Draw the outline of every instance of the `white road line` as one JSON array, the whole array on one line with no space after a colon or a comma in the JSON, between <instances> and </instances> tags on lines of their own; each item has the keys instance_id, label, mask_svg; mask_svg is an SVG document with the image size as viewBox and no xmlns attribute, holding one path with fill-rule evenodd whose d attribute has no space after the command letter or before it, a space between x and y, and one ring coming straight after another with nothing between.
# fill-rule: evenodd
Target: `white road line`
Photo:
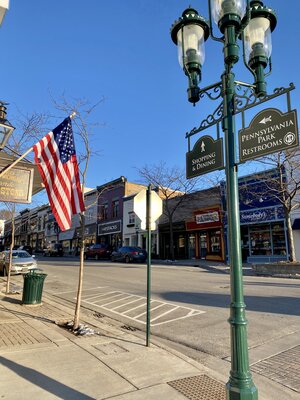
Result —
<instances>
[{"instance_id":1,"label":"white road line","mask_svg":"<svg viewBox=\"0 0 300 400\"><path fill-rule=\"evenodd\" d=\"M131 293L116 290L96 295L87 295L87 297L82 299L84 302L100 309L106 310L115 314L140 323L146 325L146 321L142 321L141 319L148 311L144 311L136 316L130 317L132 316L126 315L133 311L143 307L146 309L146 297L131 294ZM200 311L184 306L179 306L172 303L162 302L160 300L152 299L151 302L152 307L155 303L159 304L150 309L150 313L165 306L171 307L171 309L151 319L150 323L152 327L162 325L171 322L202 314L206 311ZM164 320L166 321L158 322L165 316L177 311L177 310L181 311L181 315L184 310L186 310L186 314L182 316L175 318ZM130 304L135 305L133 304L141 301L144 302L135 306L126 311L126 309ZM119 302L123 302L123 303L112 308L107 307L108 305ZM101 300L108 301L108 302L102 305L96 303ZM121 312L116 311L121 308L125 308L125 311ZM109 288L109 286L104 287L98 287L97 289L105 288ZM133 299L126 302L123 301Z\"/></svg>"},{"instance_id":2,"label":"white road line","mask_svg":"<svg viewBox=\"0 0 300 400\"><path fill-rule=\"evenodd\" d=\"M136 320L140 317L146 314L148 312L146 311L142 313L135 317L132 317ZM156 300L152 300L151 299L150 304L154 301Z\"/></svg>"},{"instance_id":3,"label":"white road line","mask_svg":"<svg viewBox=\"0 0 300 400\"><path fill-rule=\"evenodd\" d=\"M164 306L165 304L163 303L155 307L150 309L150 313L155 310ZM147 313L147 311L146 311L141 314L135 317L134 318L134 319L138 319L139 318ZM157 300L153 300L153 302L157 302Z\"/></svg>"},{"instance_id":4,"label":"white road line","mask_svg":"<svg viewBox=\"0 0 300 400\"><path fill-rule=\"evenodd\" d=\"M124 307L135 302L140 300L140 296L136 296L132 295L131 297L138 297L138 298L134 300L121 305L116 307L110 310L115 310L119 308Z\"/></svg>"},{"instance_id":5,"label":"white road line","mask_svg":"<svg viewBox=\"0 0 300 400\"><path fill-rule=\"evenodd\" d=\"M144 303L138 306L128 310L122 313L122 315L125 315L130 312L141 307L147 306L146 305L146 303Z\"/></svg>"},{"instance_id":6,"label":"white road line","mask_svg":"<svg viewBox=\"0 0 300 400\"><path fill-rule=\"evenodd\" d=\"M101 297L106 297L104 296L110 295L114 293L121 293L117 291L110 291L112 292L107 292L104 294L92 295L94 296L88 297L88 296L84 299L90 300Z\"/></svg>"},{"instance_id":7,"label":"white road line","mask_svg":"<svg viewBox=\"0 0 300 400\"><path fill-rule=\"evenodd\" d=\"M119 299L106 303L102 305L104 307L110 304L124 300L128 298L128 295L127 297ZM120 295L123 296L123 295L124 294Z\"/></svg>"},{"instance_id":8,"label":"white road line","mask_svg":"<svg viewBox=\"0 0 300 400\"><path fill-rule=\"evenodd\" d=\"M173 309L169 310L162 314L150 320L152 321L149 322L152 322L172 312L179 308L179 306L175 306Z\"/></svg>"},{"instance_id":9,"label":"white road line","mask_svg":"<svg viewBox=\"0 0 300 400\"><path fill-rule=\"evenodd\" d=\"M191 316L194 316L206 313L205 311L200 311L195 314L194 312L192 315L190 315L188 314L184 316L176 318L169 320L154 324L151 323L151 326L157 326L165 324L171 322L176 321L178 320L187 318Z\"/></svg>"}]
</instances>

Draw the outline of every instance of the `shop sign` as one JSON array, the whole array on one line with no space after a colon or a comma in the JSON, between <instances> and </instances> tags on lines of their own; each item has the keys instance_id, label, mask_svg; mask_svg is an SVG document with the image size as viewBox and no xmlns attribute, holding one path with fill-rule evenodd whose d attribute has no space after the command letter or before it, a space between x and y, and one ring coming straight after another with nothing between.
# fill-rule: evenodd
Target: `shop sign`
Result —
<instances>
[{"instance_id":1,"label":"shop sign","mask_svg":"<svg viewBox=\"0 0 300 400\"><path fill-rule=\"evenodd\" d=\"M219 220L219 214L216 210L215 212L210 212L208 213L195 215L196 223L199 224L210 223L214 222L218 222Z\"/></svg>"},{"instance_id":2,"label":"shop sign","mask_svg":"<svg viewBox=\"0 0 300 400\"><path fill-rule=\"evenodd\" d=\"M240 223L243 224L251 224L269 221L274 221L284 219L284 212L283 207L274 207L270 208L267 208L258 210L248 211L241 211L240 214Z\"/></svg>"},{"instance_id":3,"label":"shop sign","mask_svg":"<svg viewBox=\"0 0 300 400\"><path fill-rule=\"evenodd\" d=\"M203 136L196 142L192 150L186 153L186 175L187 179L191 178L224 168L223 151L223 140L222 138L215 140L209 136Z\"/></svg>"},{"instance_id":4,"label":"shop sign","mask_svg":"<svg viewBox=\"0 0 300 400\"><path fill-rule=\"evenodd\" d=\"M285 150L295 147L299 145L297 118L296 109L286 113L282 113L280 110L273 108L268 108L258 113L251 122L249 127L239 131L239 146L240 162L244 162L248 160Z\"/></svg>"},{"instance_id":5,"label":"shop sign","mask_svg":"<svg viewBox=\"0 0 300 400\"><path fill-rule=\"evenodd\" d=\"M0 201L20 203L31 203L33 180L34 171L33 168L12 168L0 178Z\"/></svg>"},{"instance_id":6,"label":"shop sign","mask_svg":"<svg viewBox=\"0 0 300 400\"><path fill-rule=\"evenodd\" d=\"M220 228L221 226L220 209L216 207L209 209L198 210L194 212L194 217L193 221L187 221L186 224L186 230L201 230L209 228Z\"/></svg>"},{"instance_id":7,"label":"shop sign","mask_svg":"<svg viewBox=\"0 0 300 400\"><path fill-rule=\"evenodd\" d=\"M121 220L116 221L100 224L98 226L98 235L104 235L113 234L121 232Z\"/></svg>"}]
</instances>

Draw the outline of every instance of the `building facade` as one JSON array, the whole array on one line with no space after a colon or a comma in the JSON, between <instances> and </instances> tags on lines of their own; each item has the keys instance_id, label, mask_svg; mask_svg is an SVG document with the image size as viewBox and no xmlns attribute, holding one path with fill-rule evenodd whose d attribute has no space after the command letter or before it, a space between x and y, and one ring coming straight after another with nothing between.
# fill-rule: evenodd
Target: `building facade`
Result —
<instances>
[{"instance_id":1,"label":"building facade","mask_svg":"<svg viewBox=\"0 0 300 400\"><path fill-rule=\"evenodd\" d=\"M210 188L212 189L202 190L186 195L183 201L181 197L168 200L170 208L176 207L172 220L174 255L176 259L203 259L224 261L224 246L222 218L222 208L220 192L219 188ZM170 258L170 224L165 211L163 215L159 220L159 253L161 258L166 259ZM179 206L177 201L181 201Z\"/></svg>"},{"instance_id":2,"label":"building facade","mask_svg":"<svg viewBox=\"0 0 300 400\"><path fill-rule=\"evenodd\" d=\"M276 189L270 182L279 182L279 173L277 169L274 169L240 178L238 183L239 187L240 216L242 257L243 262L253 263L258 262L284 261L289 259L289 254L287 233L285 219L284 210L279 197L280 193ZM224 221L225 242L227 245L227 225L226 202L226 190L224 182L221 186L222 190L222 199L225 212ZM228 251L226 250L228 260Z\"/></svg>"},{"instance_id":3,"label":"building facade","mask_svg":"<svg viewBox=\"0 0 300 400\"><path fill-rule=\"evenodd\" d=\"M122 246L123 242L123 199L131 195L138 193L140 190L145 188L145 186L129 182L127 180L123 175L121 177L113 181L108 182L103 185L97 187L98 195L98 212L97 235L97 243L107 244L115 248Z\"/></svg>"},{"instance_id":4,"label":"building facade","mask_svg":"<svg viewBox=\"0 0 300 400\"><path fill-rule=\"evenodd\" d=\"M134 209L134 199L135 195L128 196L123 198L123 246L137 246L146 249L146 230L141 229L141 221L139 217L135 214ZM151 244L152 248L151 251L152 257L157 258L159 253L159 235L157 225L155 222L155 229L151 231Z\"/></svg>"}]
</instances>

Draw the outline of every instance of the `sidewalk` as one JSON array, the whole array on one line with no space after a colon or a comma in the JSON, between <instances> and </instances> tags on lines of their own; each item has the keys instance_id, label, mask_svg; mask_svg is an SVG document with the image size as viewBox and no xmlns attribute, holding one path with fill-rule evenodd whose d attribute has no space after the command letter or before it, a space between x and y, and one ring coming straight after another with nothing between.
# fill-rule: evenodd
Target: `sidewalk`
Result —
<instances>
[{"instance_id":1,"label":"sidewalk","mask_svg":"<svg viewBox=\"0 0 300 400\"><path fill-rule=\"evenodd\" d=\"M93 335L76 336L55 324L60 320L72 320L73 310L66 304L57 302L54 296L43 294L43 304L39 306L29 306L21 305L21 294L4 295L4 279L0 278L0 373L1 399L18 400L62 399L71 400L81 399L85 400L102 399L129 400L225 400L224 383L228 380L230 364L227 360L214 360L215 365L210 369L152 339L150 348L145 347L145 334L141 332L131 332L122 328L107 318L82 308L81 320L96 331ZM299 398L299 393L293 392L273 381L267 379L258 374L254 374L254 380L259 389L259 400L293 400Z\"/></svg>"}]
</instances>

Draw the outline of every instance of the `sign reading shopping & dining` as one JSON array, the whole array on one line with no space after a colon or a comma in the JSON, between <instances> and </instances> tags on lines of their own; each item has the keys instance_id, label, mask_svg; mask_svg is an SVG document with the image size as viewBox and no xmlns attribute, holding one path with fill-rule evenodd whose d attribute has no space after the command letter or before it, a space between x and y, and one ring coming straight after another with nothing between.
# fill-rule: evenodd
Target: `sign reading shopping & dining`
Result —
<instances>
[{"instance_id":1,"label":"sign reading shopping & dining","mask_svg":"<svg viewBox=\"0 0 300 400\"><path fill-rule=\"evenodd\" d=\"M219 139L215 140L209 136L203 136L196 142L192 150L186 153L186 175L187 179L191 178L224 168L223 151L223 139Z\"/></svg>"}]
</instances>

